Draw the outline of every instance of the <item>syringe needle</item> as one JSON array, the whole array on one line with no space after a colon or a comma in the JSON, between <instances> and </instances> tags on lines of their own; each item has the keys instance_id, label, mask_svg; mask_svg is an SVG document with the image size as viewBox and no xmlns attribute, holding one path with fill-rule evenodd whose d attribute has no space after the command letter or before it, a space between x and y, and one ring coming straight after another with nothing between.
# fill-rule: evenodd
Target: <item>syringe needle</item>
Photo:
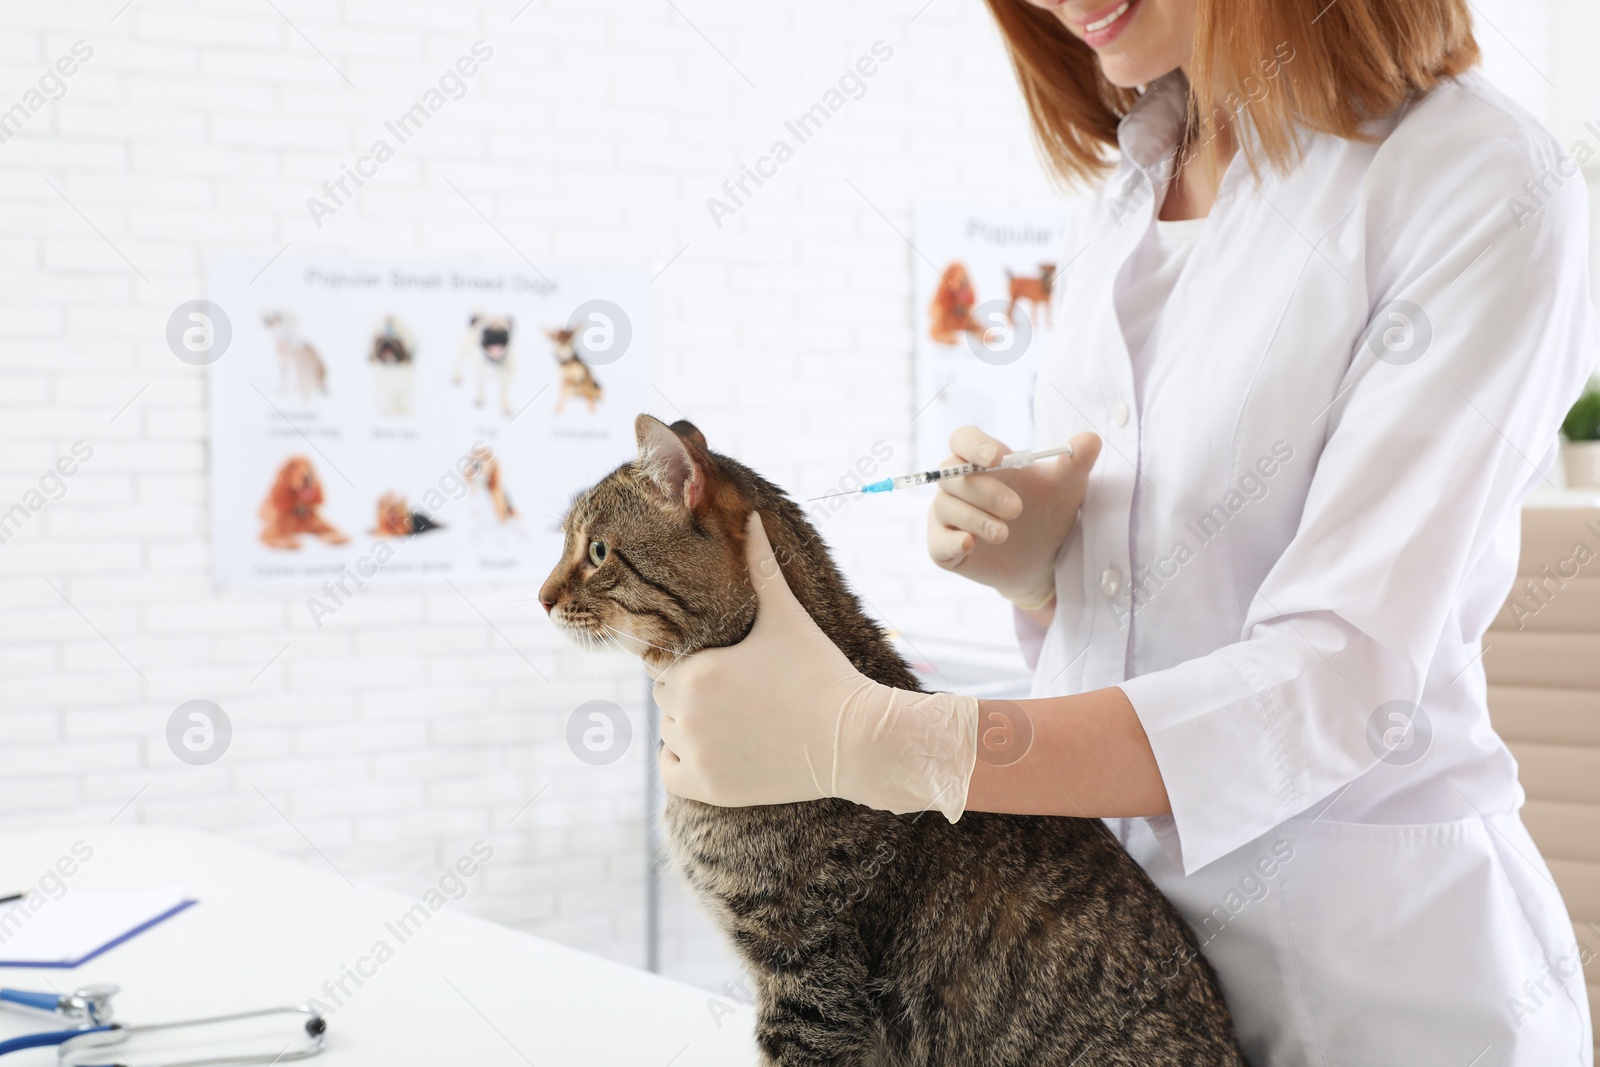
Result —
<instances>
[{"instance_id":1,"label":"syringe needle","mask_svg":"<svg viewBox=\"0 0 1600 1067\"><path fill-rule=\"evenodd\" d=\"M888 492L898 488L907 488L971 474L1025 467L1036 461L1062 455L1072 456L1072 446L1068 444L1057 448L1035 451L1022 450L1009 453L993 466L985 468L969 463L885 479L865 486L853 492L836 492L810 498L805 502Z\"/></svg>"}]
</instances>

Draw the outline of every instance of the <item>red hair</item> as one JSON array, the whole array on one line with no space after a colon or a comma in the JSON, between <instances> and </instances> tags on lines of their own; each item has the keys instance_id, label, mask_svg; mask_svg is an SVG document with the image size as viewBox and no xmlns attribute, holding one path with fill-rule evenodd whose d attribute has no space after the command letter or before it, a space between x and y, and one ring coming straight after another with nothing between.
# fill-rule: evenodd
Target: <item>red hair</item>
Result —
<instances>
[{"instance_id":1,"label":"red hair","mask_svg":"<svg viewBox=\"0 0 1600 1067\"><path fill-rule=\"evenodd\" d=\"M1298 160L1301 128L1356 140L1365 121L1394 112L1413 92L1422 92L1474 66L1480 58L1465 0L1196 0L1193 57L1187 67L1191 81L1190 122L1202 161L1216 167L1216 132L1225 125L1249 124L1255 139L1236 139L1253 170L1262 161L1283 172ZM986 0L1004 37L1029 112L1036 141L1052 173L1067 183L1091 180L1108 169L1119 123L1139 94L1114 85L1102 75L1096 53L1050 13L1025 0Z\"/></svg>"}]
</instances>

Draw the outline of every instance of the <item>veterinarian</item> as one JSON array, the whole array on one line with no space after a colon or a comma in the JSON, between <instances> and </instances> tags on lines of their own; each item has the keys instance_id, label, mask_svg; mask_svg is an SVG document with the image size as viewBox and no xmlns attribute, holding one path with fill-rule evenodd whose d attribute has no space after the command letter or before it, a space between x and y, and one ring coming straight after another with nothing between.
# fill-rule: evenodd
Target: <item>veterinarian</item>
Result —
<instances>
[{"instance_id":1,"label":"veterinarian","mask_svg":"<svg viewBox=\"0 0 1600 1067\"><path fill-rule=\"evenodd\" d=\"M686 658L658 680L666 787L709 803L743 806L838 796L878 808L1101 817L1187 918L1222 980L1245 1050L1258 1067L1592 1064L1583 970L1597 939L1578 940L1552 876L1521 822L1516 764L1489 722L1481 639L1516 575L1520 502L1553 460L1558 423L1596 365L1597 331L1589 296L1586 192L1573 162L1537 122L1480 78L1467 0L1064 0L988 0L1010 49L1043 153L1058 175L1092 185L1069 231L1057 288L1069 339L1043 359L1035 409L1038 445L1074 440L1076 458L941 484L928 521L932 561L1011 600L1036 669L1032 699L1012 703L897 692L862 678L795 604L755 520L748 549L761 603L753 632L739 645ZM951 439L957 458L991 464L1006 446L973 428Z\"/></svg>"}]
</instances>

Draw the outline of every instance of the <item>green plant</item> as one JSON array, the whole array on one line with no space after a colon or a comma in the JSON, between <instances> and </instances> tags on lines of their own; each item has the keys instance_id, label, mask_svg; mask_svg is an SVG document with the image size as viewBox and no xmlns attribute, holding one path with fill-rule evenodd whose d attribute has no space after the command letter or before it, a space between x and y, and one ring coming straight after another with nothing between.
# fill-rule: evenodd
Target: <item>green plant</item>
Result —
<instances>
[{"instance_id":1,"label":"green plant","mask_svg":"<svg viewBox=\"0 0 1600 1067\"><path fill-rule=\"evenodd\" d=\"M1600 440L1600 388L1591 385L1571 408L1562 425L1561 432L1570 441L1593 441Z\"/></svg>"}]
</instances>

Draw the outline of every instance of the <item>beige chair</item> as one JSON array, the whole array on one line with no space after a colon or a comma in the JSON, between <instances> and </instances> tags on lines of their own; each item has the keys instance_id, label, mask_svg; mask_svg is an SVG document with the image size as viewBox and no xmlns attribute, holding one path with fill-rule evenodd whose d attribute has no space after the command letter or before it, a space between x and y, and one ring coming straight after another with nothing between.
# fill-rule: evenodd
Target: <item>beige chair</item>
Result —
<instances>
[{"instance_id":1,"label":"beige chair","mask_svg":"<svg viewBox=\"0 0 1600 1067\"><path fill-rule=\"evenodd\" d=\"M1576 924L1580 944L1588 946L1591 958L1585 969L1592 1016L1600 1022L1600 508L1531 508L1524 511L1521 561L1514 589L1485 638L1490 710L1494 724L1516 757L1527 798L1523 819L1547 862Z\"/></svg>"}]
</instances>

